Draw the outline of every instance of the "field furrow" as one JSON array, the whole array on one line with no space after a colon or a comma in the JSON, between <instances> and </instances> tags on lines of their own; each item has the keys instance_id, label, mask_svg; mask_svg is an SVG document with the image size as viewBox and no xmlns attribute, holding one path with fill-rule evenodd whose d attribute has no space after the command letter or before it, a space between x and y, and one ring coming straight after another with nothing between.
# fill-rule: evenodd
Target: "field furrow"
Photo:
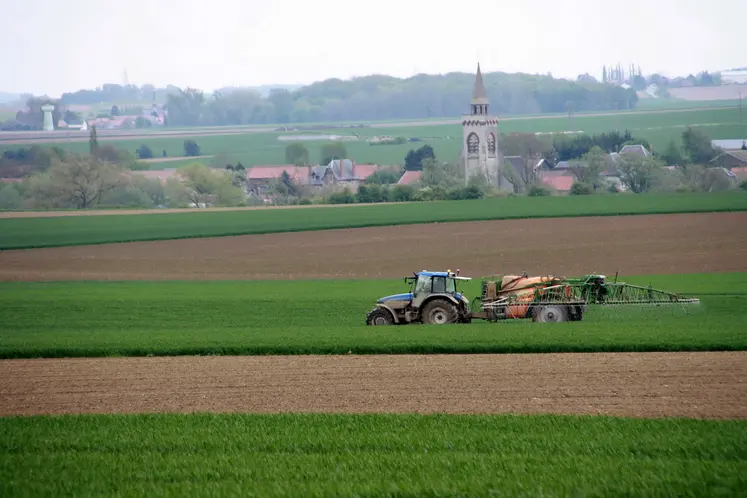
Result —
<instances>
[{"instance_id":1,"label":"field furrow","mask_svg":"<svg viewBox=\"0 0 747 498\"><path fill-rule=\"evenodd\" d=\"M597 414L636 417L747 418L747 352L699 353L678 353L495 355L463 355L219 357L0 360L0 414L127 413L249 412L390 413L522 413Z\"/></svg>"}]
</instances>

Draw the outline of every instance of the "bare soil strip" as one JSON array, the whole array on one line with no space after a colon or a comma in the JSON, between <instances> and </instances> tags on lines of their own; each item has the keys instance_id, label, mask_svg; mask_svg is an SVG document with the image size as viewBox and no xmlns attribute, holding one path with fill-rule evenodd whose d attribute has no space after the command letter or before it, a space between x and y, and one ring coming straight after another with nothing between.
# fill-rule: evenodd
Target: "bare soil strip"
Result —
<instances>
[{"instance_id":1,"label":"bare soil strip","mask_svg":"<svg viewBox=\"0 0 747 498\"><path fill-rule=\"evenodd\" d=\"M606 353L507 355L303 356L255 357L186 357L0 360L0 415L96 413L281 412L359 413L450 413L454 414L513 413L597 414L636 417L689 417L723 419L747 419L747 352L703 352L699 353Z\"/></svg>"},{"instance_id":2,"label":"bare soil strip","mask_svg":"<svg viewBox=\"0 0 747 498\"><path fill-rule=\"evenodd\" d=\"M688 273L747 270L747 212L697 214L541 219L432 224L273 234L5 251L0 252L0 281L95 280L228 280L342 278L395 278L425 269L459 269L467 276L521 272L572 275L596 272L611 275Z\"/></svg>"}]
</instances>

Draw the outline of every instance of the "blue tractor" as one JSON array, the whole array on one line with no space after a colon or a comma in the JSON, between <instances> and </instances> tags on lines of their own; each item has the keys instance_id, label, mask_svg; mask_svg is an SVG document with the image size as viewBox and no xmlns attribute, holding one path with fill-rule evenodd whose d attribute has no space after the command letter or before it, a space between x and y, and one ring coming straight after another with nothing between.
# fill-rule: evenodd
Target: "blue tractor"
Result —
<instances>
[{"instance_id":1,"label":"blue tractor","mask_svg":"<svg viewBox=\"0 0 747 498\"><path fill-rule=\"evenodd\" d=\"M378 300L375 307L366 316L366 325L390 325L415 323L436 324L471 323L472 315L468 299L457 290L457 282L471 280L461 276L449 270L444 272L422 271L404 279L410 286L410 292L383 297Z\"/></svg>"}]
</instances>

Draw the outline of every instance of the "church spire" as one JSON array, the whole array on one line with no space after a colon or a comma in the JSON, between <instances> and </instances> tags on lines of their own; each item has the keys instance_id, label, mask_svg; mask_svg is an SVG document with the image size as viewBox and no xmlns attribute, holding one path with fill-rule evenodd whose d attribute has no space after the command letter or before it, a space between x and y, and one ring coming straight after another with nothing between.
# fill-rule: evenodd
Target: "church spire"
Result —
<instances>
[{"instance_id":1,"label":"church spire","mask_svg":"<svg viewBox=\"0 0 747 498\"><path fill-rule=\"evenodd\" d=\"M488 112L489 101L487 95L484 85L483 78L479 62L478 63L477 70L473 92L471 103L471 111L472 115L480 115L487 114Z\"/></svg>"}]
</instances>

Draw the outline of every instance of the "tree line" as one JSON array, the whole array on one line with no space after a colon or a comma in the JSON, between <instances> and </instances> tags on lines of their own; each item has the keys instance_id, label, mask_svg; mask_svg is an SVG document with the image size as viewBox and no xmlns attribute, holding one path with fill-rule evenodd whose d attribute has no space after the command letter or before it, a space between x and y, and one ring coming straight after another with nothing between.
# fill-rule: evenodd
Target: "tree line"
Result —
<instances>
[{"instance_id":1,"label":"tree line","mask_svg":"<svg viewBox=\"0 0 747 498\"><path fill-rule=\"evenodd\" d=\"M331 79L302 87L296 90L273 89L265 99L257 91L236 89L207 96L201 91L190 88L169 94L167 102L170 123L176 125L204 124L219 125L345 121L363 121L449 117L459 116L468 109L474 82L474 75L463 73L452 73L444 75L420 75L405 79L383 76L368 76L349 80ZM617 86L585 81L577 82L542 75L486 73L483 78L494 112L502 114L555 113L567 112L571 108L575 111L633 109L639 100L635 91Z\"/></svg>"},{"instance_id":2,"label":"tree line","mask_svg":"<svg viewBox=\"0 0 747 498\"><path fill-rule=\"evenodd\" d=\"M96 89L63 94L59 100L53 101L60 109L73 104L80 105L110 102L147 102L153 99L165 103L168 114L168 124L176 126L266 124L432 118L456 117L468 110L474 82L474 73L449 73L442 75L418 75L406 79L377 75L361 77L349 80L329 79L295 89L275 88L266 95L250 88L229 88L208 94L200 90L170 86L159 89L149 85L138 86L109 84ZM569 111L598 111L635 108L638 100L635 91L593 81L572 81L545 75L494 73L484 73L485 87L494 112L502 114L561 113ZM32 113L39 125L41 113L35 107ZM44 102L51 101L45 97L32 97Z\"/></svg>"}]
</instances>

